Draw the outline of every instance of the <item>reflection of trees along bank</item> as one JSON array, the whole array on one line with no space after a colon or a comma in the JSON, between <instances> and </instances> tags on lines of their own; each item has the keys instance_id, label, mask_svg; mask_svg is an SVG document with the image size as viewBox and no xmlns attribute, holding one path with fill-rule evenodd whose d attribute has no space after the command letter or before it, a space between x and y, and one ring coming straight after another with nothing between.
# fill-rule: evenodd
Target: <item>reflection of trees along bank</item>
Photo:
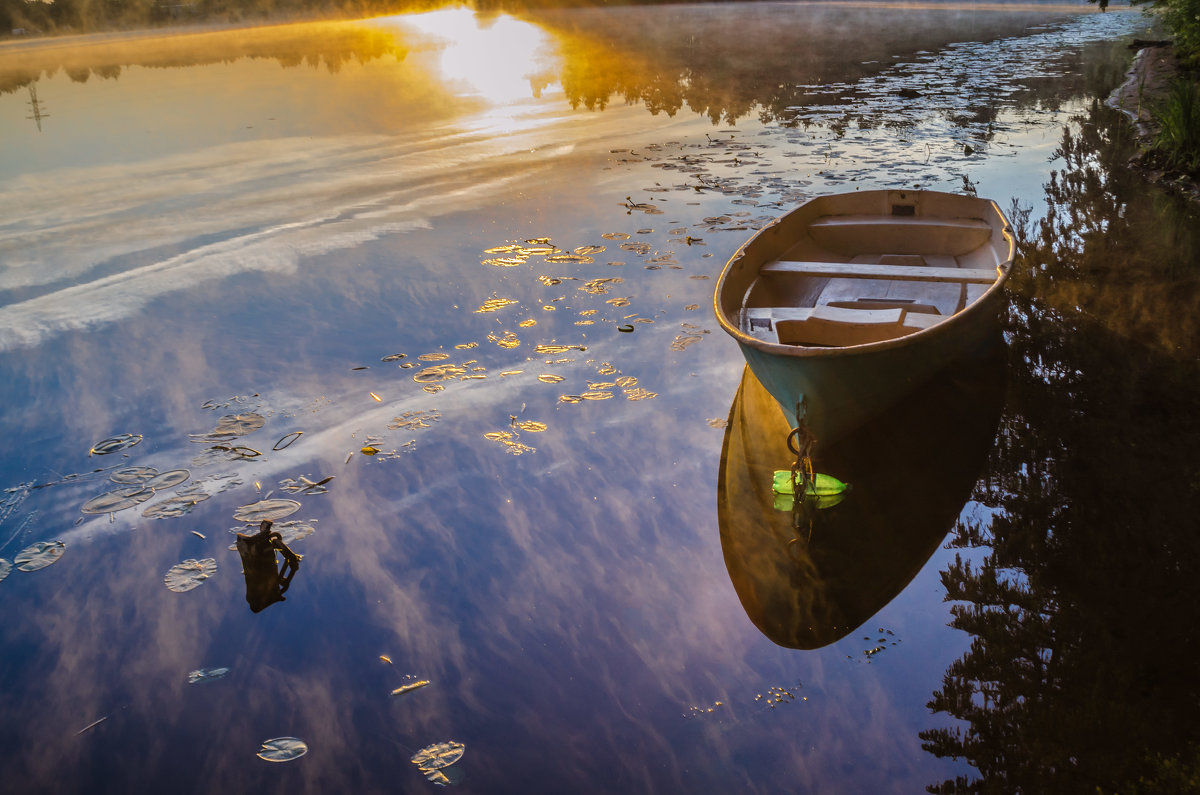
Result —
<instances>
[{"instance_id":1,"label":"reflection of trees along bank","mask_svg":"<svg viewBox=\"0 0 1200 795\"><path fill-rule=\"evenodd\" d=\"M538 14L537 18L561 33L565 58L561 82L571 104L601 110L615 98L673 116L685 106L717 123L733 123L750 115L795 126L826 126L840 134L850 130L884 130L889 138L905 136L937 116L976 148L1002 131L995 124L1001 108L1026 106L1063 96L1063 81L1075 81L1077 50L1126 35L1141 24L1132 14L1115 14L1066 28L1050 26L1032 35L1028 28L1069 18L1035 10L994 12L883 7L853 8L835 2L808 5L751 7L719 5L688 13L689 36L670 35L663 30L677 23L678 10L637 8ZM779 52L795 53L781 72Z\"/></svg>"},{"instance_id":2,"label":"reflection of trees along bank","mask_svg":"<svg viewBox=\"0 0 1200 795\"><path fill-rule=\"evenodd\" d=\"M718 489L718 517L725 563L736 591L751 621L776 644L810 650L835 642L862 624L899 594L931 556L967 500L976 475L994 435L1003 389L1003 358L998 349L993 356L943 372L893 408L828 450L818 450L818 469L852 483L852 490L841 504L815 512L811 537L795 541L791 512L773 508L772 472L789 468L793 457L787 450L788 423L776 402L747 369L731 410L724 441Z\"/></svg>"},{"instance_id":3,"label":"reflection of trees along bank","mask_svg":"<svg viewBox=\"0 0 1200 795\"><path fill-rule=\"evenodd\" d=\"M0 48L0 94L14 91L63 70L73 82L84 83L93 75L106 79L118 79L126 67L168 68L232 62L242 58L277 60L282 67L322 66L336 73L344 63L363 63L390 55L403 61L407 53L392 33L349 23L317 23L310 25L292 25L273 28L203 33L139 40L134 48L127 39L69 41L71 46L56 46L43 42L40 46Z\"/></svg>"},{"instance_id":4,"label":"reflection of trees along bank","mask_svg":"<svg viewBox=\"0 0 1200 795\"><path fill-rule=\"evenodd\" d=\"M1097 107L1065 131L1059 153L1063 166L1046 187L1049 214L1021 248L1025 263L1014 270L1009 328L1011 360L1007 413L978 498L993 508L989 523L957 526L953 543L964 552L942 575L956 626L972 635L971 649L950 666L929 707L967 722L963 728L922 731L926 751L971 761L981 778L952 780L930 788L934 792L1175 792L1200 771L1200 682L1194 672L1200 645L1200 542L1195 531L1200 499L1195 443L1200 434L1200 220L1194 210L1148 187L1123 169L1131 137L1108 110Z\"/></svg>"}]
</instances>

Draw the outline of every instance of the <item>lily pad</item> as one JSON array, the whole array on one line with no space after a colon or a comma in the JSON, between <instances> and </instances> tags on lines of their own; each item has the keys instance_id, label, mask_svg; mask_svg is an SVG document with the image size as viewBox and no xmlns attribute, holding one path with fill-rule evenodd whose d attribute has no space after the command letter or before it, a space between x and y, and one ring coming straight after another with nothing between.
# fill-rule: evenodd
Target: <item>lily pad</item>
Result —
<instances>
[{"instance_id":1,"label":"lily pad","mask_svg":"<svg viewBox=\"0 0 1200 795\"><path fill-rule=\"evenodd\" d=\"M188 677L188 684L194 684L208 682L217 680L225 677L231 669L227 667L218 667L216 668L205 668L199 669L189 672Z\"/></svg>"},{"instance_id":2,"label":"lily pad","mask_svg":"<svg viewBox=\"0 0 1200 795\"><path fill-rule=\"evenodd\" d=\"M275 521L289 516L299 510L301 506L297 501L285 499L268 499L239 507L234 513L234 518L239 521L258 524L265 520Z\"/></svg>"},{"instance_id":3,"label":"lily pad","mask_svg":"<svg viewBox=\"0 0 1200 795\"><path fill-rule=\"evenodd\" d=\"M115 512L129 508L144 502L154 496L154 491L144 485L131 485L99 495L86 502L81 508L81 512L87 514L103 514Z\"/></svg>"},{"instance_id":4,"label":"lily pad","mask_svg":"<svg viewBox=\"0 0 1200 795\"><path fill-rule=\"evenodd\" d=\"M238 436L246 435L262 427L265 423L265 417L255 412L247 412L239 414L229 415L221 417L213 431L214 434Z\"/></svg>"},{"instance_id":5,"label":"lily pad","mask_svg":"<svg viewBox=\"0 0 1200 795\"><path fill-rule=\"evenodd\" d=\"M105 455L120 451L136 445L142 441L143 437L139 434L132 434L126 433L107 438L92 445L88 455Z\"/></svg>"},{"instance_id":6,"label":"lily pad","mask_svg":"<svg viewBox=\"0 0 1200 795\"><path fill-rule=\"evenodd\" d=\"M296 520L274 523L271 530L280 534L282 543L289 546L315 532L317 519L310 520ZM243 526L231 528L229 532L235 536L247 529ZM227 548L233 552L237 549L236 542Z\"/></svg>"},{"instance_id":7,"label":"lily pad","mask_svg":"<svg viewBox=\"0 0 1200 795\"><path fill-rule=\"evenodd\" d=\"M60 541L47 542L39 541L21 550L14 558L14 562L18 570L25 572L37 571L55 563L61 558L65 551L65 544Z\"/></svg>"},{"instance_id":8,"label":"lily pad","mask_svg":"<svg viewBox=\"0 0 1200 795\"><path fill-rule=\"evenodd\" d=\"M146 466L130 466L115 471L110 474L110 480L115 483L119 484L130 485L142 484L159 474L157 468Z\"/></svg>"},{"instance_id":9,"label":"lily pad","mask_svg":"<svg viewBox=\"0 0 1200 795\"><path fill-rule=\"evenodd\" d=\"M282 737L263 741L261 749L256 756L270 762L285 762L300 758L308 752L308 747L302 740L292 737Z\"/></svg>"},{"instance_id":10,"label":"lily pad","mask_svg":"<svg viewBox=\"0 0 1200 795\"><path fill-rule=\"evenodd\" d=\"M199 586L216 572L217 564L214 558L206 558L201 560L187 559L169 569L164 578L164 583L169 590L180 593L189 591Z\"/></svg>"},{"instance_id":11,"label":"lily pad","mask_svg":"<svg viewBox=\"0 0 1200 795\"><path fill-rule=\"evenodd\" d=\"M190 513L196 505L210 498L208 494L200 492L173 496L148 507L143 511L142 516L146 518L158 519L178 517Z\"/></svg>"},{"instance_id":12,"label":"lily pad","mask_svg":"<svg viewBox=\"0 0 1200 795\"><path fill-rule=\"evenodd\" d=\"M453 741L449 741L430 745L418 751L410 760L423 772L442 769L451 765L461 759L465 752L465 744Z\"/></svg>"},{"instance_id":13,"label":"lily pad","mask_svg":"<svg viewBox=\"0 0 1200 795\"><path fill-rule=\"evenodd\" d=\"M6 559L0 558L0 581L2 581L8 577L12 570L13 566L12 562Z\"/></svg>"},{"instance_id":14,"label":"lily pad","mask_svg":"<svg viewBox=\"0 0 1200 795\"><path fill-rule=\"evenodd\" d=\"M190 476L190 472L185 469L176 469L157 474L145 482L144 486L151 489L158 490L171 488L180 485L188 480Z\"/></svg>"}]
</instances>

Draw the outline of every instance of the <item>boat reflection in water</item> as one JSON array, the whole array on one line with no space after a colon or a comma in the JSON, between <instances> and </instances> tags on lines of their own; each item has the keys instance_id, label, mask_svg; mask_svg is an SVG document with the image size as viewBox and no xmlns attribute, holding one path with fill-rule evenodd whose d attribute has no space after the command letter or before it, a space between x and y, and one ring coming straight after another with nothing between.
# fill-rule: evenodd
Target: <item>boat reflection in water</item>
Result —
<instances>
[{"instance_id":1,"label":"boat reflection in water","mask_svg":"<svg viewBox=\"0 0 1200 795\"><path fill-rule=\"evenodd\" d=\"M776 510L772 472L789 469L795 459L786 446L789 424L778 404L747 367L732 406L724 439L718 487L718 515L723 553L730 578L749 619L773 642L789 648L815 649L837 641L871 618L905 588L936 550L971 495L976 478L992 445L1003 402L1005 367L1003 348L998 342L985 357L949 367L892 408L828 448L815 450L815 469L852 484L844 500L833 507L810 511L797 531L791 510Z\"/></svg>"}]
</instances>

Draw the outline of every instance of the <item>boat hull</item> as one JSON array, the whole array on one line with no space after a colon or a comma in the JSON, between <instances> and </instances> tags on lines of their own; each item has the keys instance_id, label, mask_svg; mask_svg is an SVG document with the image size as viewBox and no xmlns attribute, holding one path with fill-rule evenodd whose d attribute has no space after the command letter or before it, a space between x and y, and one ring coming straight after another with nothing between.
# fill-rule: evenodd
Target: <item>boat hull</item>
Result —
<instances>
[{"instance_id":1,"label":"boat hull","mask_svg":"<svg viewBox=\"0 0 1200 795\"><path fill-rule=\"evenodd\" d=\"M775 399L790 420L795 420L798 403L804 402L804 420L813 437L824 445L834 443L919 387L935 373L954 362L978 357L993 347L998 329L998 312L1001 301L998 293L991 296L968 317L957 318L953 326L907 344L881 350L865 350L804 357L783 356L738 341L744 357L760 383Z\"/></svg>"}]
</instances>

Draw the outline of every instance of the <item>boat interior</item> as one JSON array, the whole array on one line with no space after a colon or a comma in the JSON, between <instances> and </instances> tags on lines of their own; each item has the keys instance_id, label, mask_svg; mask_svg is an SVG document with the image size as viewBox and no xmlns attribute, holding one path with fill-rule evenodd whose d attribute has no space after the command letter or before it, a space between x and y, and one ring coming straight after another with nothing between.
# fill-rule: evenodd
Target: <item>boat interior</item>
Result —
<instances>
[{"instance_id":1,"label":"boat interior","mask_svg":"<svg viewBox=\"0 0 1200 795\"><path fill-rule=\"evenodd\" d=\"M893 201L890 214L827 214L802 220L802 227L793 231L795 242L777 257L764 259L745 295L739 325L743 332L766 342L815 347L859 345L895 339L934 326L980 299L1000 276L1001 257L995 242L1000 236L998 227L983 218L918 215L915 202Z\"/></svg>"}]
</instances>

